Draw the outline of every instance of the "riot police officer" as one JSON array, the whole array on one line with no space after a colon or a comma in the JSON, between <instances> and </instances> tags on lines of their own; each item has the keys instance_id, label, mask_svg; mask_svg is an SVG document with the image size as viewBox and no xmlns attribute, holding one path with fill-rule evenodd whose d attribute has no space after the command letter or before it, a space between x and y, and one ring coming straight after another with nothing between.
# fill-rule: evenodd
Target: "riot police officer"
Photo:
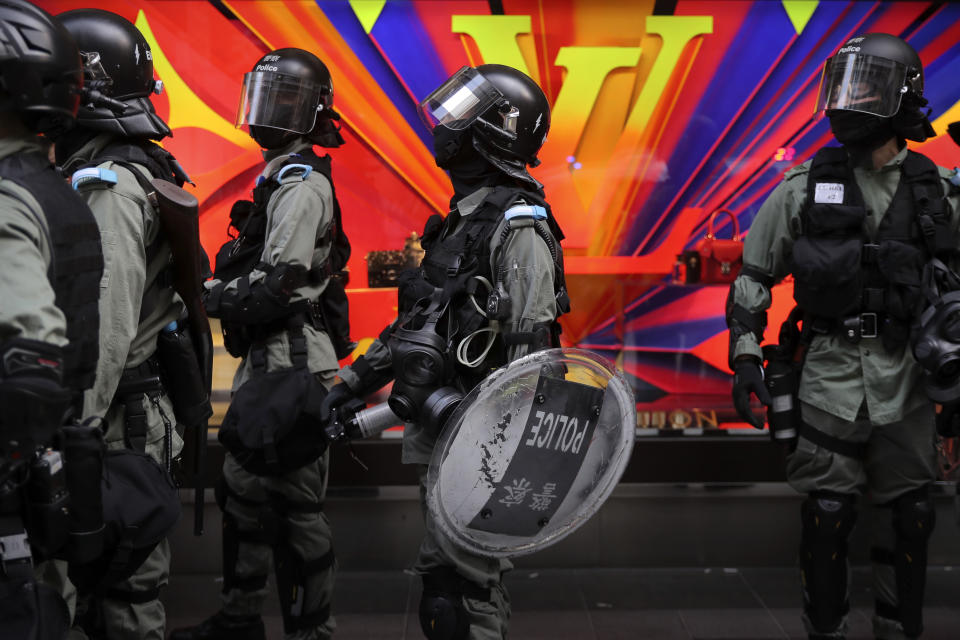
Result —
<instances>
[{"instance_id":1,"label":"riot police officer","mask_svg":"<svg viewBox=\"0 0 960 640\"><path fill-rule=\"evenodd\" d=\"M874 527L874 632L879 639L920 636L927 544L935 520L930 488L936 474L934 406L924 393L922 371L909 346L910 327L924 303L920 285L924 265L933 258L951 258L957 249L956 231L960 198L947 170L906 147L906 140L923 141L934 134L925 110L923 70L919 56L906 42L890 34L872 33L850 39L825 64L818 103L841 147L822 147L811 160L791 169L760 209L744 246L744 269L732 286L727 308L734 403L742 418L762 427L748 408L750 392L769 405L762 369L761 343L772 285L792 273L795 279L794 296L804 318L800 343L807 349L797 390L799 438L787 462L787 476L792 487L808 495L801 508L802 529L800 559L804 599L804 621L811 638L843 638L848 610L847 539L857 518L857 498L865 494L885 514L883 527Z\"/></svg>"},{"instance_id":2,"label":"riot police officer","mask_svg":"<svg viewBox=\"0 0 960 640\"><path fill-rule=\"evenodd\" d=\"M23 488L45 471L48 481L63 475L61 453L49 450L43 455L51 464L31 467L37 447L48 447L68 415L79 416L83 390L91 386L97 359L98 295L103 264L97 227L89 208L68 187L48 160L48 142L36 135L62 132L71 126L79 106L83 76L80 54L70 34L44 11L22 0L0 0L0 251L6 264L0 275L0 485L0 611L5 637L62 638L69 627L68 604L47 584L34 583L32 563L38 551L57 552L66 532L56 530L65 492L62 484L49 483L58 493L46 514L55 516L44 526L41 498Z\"/></svg>"},{"instance_id":3,"label":"riot police officer","mask_svg":"<svg viewBox=\"0 0 960 640\"><path fill-rule=\"evenodd\" d=\"M425 252L420 270L409 273L399 285L398 317L354 364L339 371L342 380L323 403L328 410L354 397L362 397L394 378L389 407L407 423L402 446L402 462L418 465L423 490L427 465L445 419L462 396L495 369L532 351L559 346L557 316L569 310L559 243L563 236L546 201L541 185L528 173L527 166L537 166L537 155L550 126L550 110L545 95L531 78L511 67L492 64L462 69L420 103L421 116L432 131L437 165L448 171L453 190L450 214L430 218L421 239ZM445 538L425 510L426 530L415 568L424 581L419 617L425 637L437 640L506 637L510 601L500 578L513 565L507 560L485 558L466 553Z\"/></svg>"},{"instance_id":4,"label":"riot police officer","mask_svg":"<svg viewBox=\"0 0 960 640\"><path fill-rule=\"evenodd\" d=\"M332 180L330 155L316 155L314 145L333 149L343 144L333 104L333 83L326 65L311 52L286 47L264 55L245 76L236 126L248 126L251 137L261 146L266 163L250 201L237 201L230 215L240 234L218 252L214 279L208 282L205 303L209 314L221 320L225 344L231 355L243 358L233 383L234 399L224 423L237 415L268 430L283 428L262 400L241 409L239 399L246 389L272 378L280 380L285 392L296 386L285 384L307 372L308 384L330 386L341 358L353 349L336 318L346 318L346 298L340 277L350 253ZM266 637L261 616L272 559L275 571L286 638L330 638L336 625L329 611L336 569L330 524L323 511L328 457L318 452L287 466L283 458L269 471L248 465L247 457L227 453L217 489L218 504L223 512L223 608L197 626L173 631L171 640L254 639ZM305 398L273 398L283 405L301 402ZM308 436L318 440L320 430L313 425Z\"/></svg>"},{"instance_id":5,"label":"riot police officer","mask_svg":"<svg viewBox=\"0 0 960 640\"><path fill-rule=\"evenodd\" d=\"M57 16L73 36L86 59L89 80L115 101L111 107L83 104L75 128L56 138L56 160L71 177L72 185L91 208L104 238L105 268L101 307L100 355L95 386L85 395L84 414L105 417L107 446L146 453L164 467L168 477L183 444L177 429L179 414L168 393L170 375L161 376L158 345L164 341L163 334L178 331L185 304L173 288L171 237L164 231L154 178L181 186L188 179L174 157L155 143L170 135L170 129L156 113L149 97L163 87L154 77L151 49L143 35L125 18L104 10L78 9ZM170 562L168 540L161 540L132 577L98 587L81 620L87 630L113 638L164 638L165 613L158 592L167 582Z\"/></svg>"}]
</instances>

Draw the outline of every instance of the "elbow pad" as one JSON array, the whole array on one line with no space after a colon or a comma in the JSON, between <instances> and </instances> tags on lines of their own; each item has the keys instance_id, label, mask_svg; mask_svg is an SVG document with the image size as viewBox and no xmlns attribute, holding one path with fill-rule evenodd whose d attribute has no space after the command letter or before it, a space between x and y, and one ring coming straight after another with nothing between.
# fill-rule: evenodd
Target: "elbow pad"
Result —
<instances>
[{"instance_id":1,"label":"elbow pad","mask_svg":"<svg viewBox=\"0 0 960 640\"><path fill-rule=\"evenodd\" d=\"M361 355L358 359L351 364L350 368L357 377L356 388L352 386L348 385L353 392L360 397L371 394L380 389L393 379L393 371L392 367L379 370L375 369L365 357Z\"/></svg>"},{"instance_id":2,"label":"elbow pad","mask_svg":"<svg viewBox=\"0 0 960 640\"><path fill-rule=\"evenodd\" d=\"M38 447L49 444L57 430L65 423L74 395L62 385L63 369L61 348L41 341L19 338L15 338L5 342L0 349L0 408L0 456L9 458L13 454L27 455Z\"/></svg>"},{"instance_id":3,"label":"elbow pad","mask_svg":"<svg viewBox=\"0 0 960 640\"><path fill-rule=\"evenodd\" d=\"M251 284L248 277L238 278L236 288L227 290L225 283L221 283L204 294L204 303L209 315L233 322L244 324L261 324L288 316L293 311L290 306L290 300L295 290L307 283L308 270L303 266L286 263L281 263L275 266L259 264L256 268L267 272L266 277Z\"/></svg>"},{"instance_id":4,"label":"elbow pad","mask_svg":"<svg viewBox=\"0 0 960 640\"><path fill-rule=\"evenodd\" d=\"M736 346L741 336L748 334L754 335L758 345L762 342L764 333L767 323L767 311L757 312L751 312L744 307L734 302L734 282L730 288L726 303L726 320L729 331L729 340L728 363L732 369Z\"/></svg>"}]
</instances>

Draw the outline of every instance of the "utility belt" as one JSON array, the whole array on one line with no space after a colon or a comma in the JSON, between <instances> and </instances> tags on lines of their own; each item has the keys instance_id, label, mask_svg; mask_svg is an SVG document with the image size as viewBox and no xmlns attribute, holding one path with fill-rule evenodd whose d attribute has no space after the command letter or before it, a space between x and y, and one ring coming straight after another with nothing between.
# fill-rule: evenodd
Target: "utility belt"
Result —
<instances>
[{"instance_id":1,"label":"utility belt","mask_svg":"<svg viewBox=\"0 0 960 640\"><path fill-rule=\"evenodd\" d=\"M838 319L820 317L811 319L811 330L816 334L824 335L838 333L846 340L852 344L857 344L863 339L871 339L878 338L884 325L892 319L886 314L881 312L868 311Z\"/></svg>"}]
</instances>

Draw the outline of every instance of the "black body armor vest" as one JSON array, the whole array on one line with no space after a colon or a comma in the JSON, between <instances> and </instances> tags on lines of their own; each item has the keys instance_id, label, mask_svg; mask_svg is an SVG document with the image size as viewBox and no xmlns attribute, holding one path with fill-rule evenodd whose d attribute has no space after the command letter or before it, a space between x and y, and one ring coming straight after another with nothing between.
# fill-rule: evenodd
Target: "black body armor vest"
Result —
<instances>
[{"instance_id":1,"label":"black body armor vest","mask_svg":"<svg viewBox=\"0 0 960 640\"><path fill-rule=\"evenodd\" d=\"M546 223L549 233L541 234L555 260L554 285L560 314L569 311L559 242L564 236L542 194L521 188L500 186L492 190L456 233L447 233L460 217L455 210L445 218L436 213L427 221L421 242L425 253L420 269L401 273L398 285L398 327L415 330L420 329L428 320L430 313L445 307L436 324L437 333L446 342L450 373L455 373L463 390L469 390L492 370L507 363L503 336L499 335L483 362L478 367L468 368L450 356L462 339L489 324L488 319L478 312L471 297L483 304L485 291L477 286L476 275L495 285L502 280L502 274L491 273L490 243L507 210L519 200L544 208L547 213ZM555 320L552 327L554 341L558 341L559 325ZM509 226L504 229L501 247L510 233ZM380 339L386 344L390 338L386 332Z\"/></svg>"},{"instance_id":2,"label":"black body armor vest","mask_svg":"<svg viewBox=\"0 0 960 640\"><path fill-rule=\"evenodd\" d=\"M92 387L99 353L99 289L104 265L99 230L91 212L84 202L59 175L43 154L35 153L12 155L0 160L0 175L22 186L37 200L47 221L53 259L47 274L55 294L55 304L66 316L66 336L69 342L64 348L64 386L74 391L80 391Z\"/></svg>"},{"instance_id":3,"label":"black body armor vest","mask_svg":"<svg viewBox=\"0 0 960 640\"><path fill-rule=\"evenodd\" d=\"M836 322L860 314L876 314L879 332L888 348L900 348L906 342L911 322L923 303L920 285L923 266L929 259L955 250L947 207L937 166L923 155L909 151L901 167L901 179L887 211L883 215L875 238L867 238L864 221L868 212L844 148L822 148L815 155L808 176L806 201L800 215L802 234L794 244L791 269L795 278L794 297L800 307L813 318Z\"/></svg>"}]
</instances>

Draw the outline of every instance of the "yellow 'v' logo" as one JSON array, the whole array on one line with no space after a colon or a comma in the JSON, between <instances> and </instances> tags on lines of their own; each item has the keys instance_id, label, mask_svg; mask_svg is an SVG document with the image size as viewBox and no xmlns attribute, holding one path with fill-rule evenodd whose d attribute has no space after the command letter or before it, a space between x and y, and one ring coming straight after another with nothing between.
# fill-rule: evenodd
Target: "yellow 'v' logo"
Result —
<instances>
[{"instance_id":1,"label":"yellow 'v' logo","mask_svg":"<svg viewBox=\"0 0 960 640\"><path fill-rule=\"evenodd\" d=\"M553 63L565 69L564 81L553 104L551 132L540 154L542 167L537 173L551 182L551 200L564 203L563 225L571 246L584 246L600 225L621 226L625 210L638 186L653 168L650 153L638 153L639 149L654 149L663 127L648 126L671 78L683 59L685 74L693 63L693 54L684 59L683 52L696 37L713 32L712 16L672 16L650 15L645 18L646 34L639 34L638 41L649 38L646 47L580 46L561 46ZM500 15L474 15L452 17L452 31L471 37L483 60L471 62L503 64L518 68L537 80L539 75L537 51L527 38L517 38L532 33L530 16ZM603 254L616 234L606 236L587 248L589 254ZM663 107L672 110L673 102L669 96Z\"/></svg>"}]
</instances>

